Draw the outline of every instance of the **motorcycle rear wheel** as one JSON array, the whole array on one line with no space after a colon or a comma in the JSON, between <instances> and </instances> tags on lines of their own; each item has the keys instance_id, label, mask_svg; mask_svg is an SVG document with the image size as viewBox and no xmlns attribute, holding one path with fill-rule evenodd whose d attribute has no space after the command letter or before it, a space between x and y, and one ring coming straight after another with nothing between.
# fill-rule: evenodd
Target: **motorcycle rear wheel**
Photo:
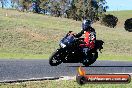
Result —
<instances>
[{"instance_id":1,"label":"motorcycle rear wheel","mask_svg":"<svg viewBox=\"0 0 132 88\"><path fill-rule=\"evenodd\" d=\"M83 65L87 67L88 66L89 66L95 62L97 60L98 56L98 52L93 52L95 53L89 53L88 56L87 61L83 61Z\"/></svg>"},{"instance_id":2,"label":"motorcycle rear wheel","mask_svg":"<svg viewBox=\"0 0 132 88\"><path fill-rule=\"evenodd\" d=\"M51 56L49 59L49 64L52 66L56 66L62 63L61 58L58 51L55 51Z\"/></svg>"}]
</instances>

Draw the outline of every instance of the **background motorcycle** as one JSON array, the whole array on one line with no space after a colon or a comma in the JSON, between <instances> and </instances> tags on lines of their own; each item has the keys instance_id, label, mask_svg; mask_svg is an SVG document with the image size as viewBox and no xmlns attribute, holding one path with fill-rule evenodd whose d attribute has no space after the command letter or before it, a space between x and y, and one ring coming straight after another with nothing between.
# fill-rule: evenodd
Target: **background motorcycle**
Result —
<instances>
[{"instance_id":1,"label":"background motorcycle","mask_svg":"<svg viewBox=\"0 0 132 88\"><path fill-rule=\"evenodd\" d=\"M103 49L103 47L102 47L104 42L101 40L97 40L95 41L95 45L94 49L92 49L88 50L87 55L86 53L87 57L87 58L84 59L85 56L86 58L85 53L83 50L84 50L81 46L80 48L80 44L82 44L82 40L83 40L82 38L78 38L71 42L69 41L67 41L67 45L65 42L65 44L61 42L59 45L61 46L53 53L49 59L49 64L52 66L56 66L62 63L62 62L65 63L81 63L86 66L88 66L94 63L98 57L98 49L100 52L102 48Z\"/></svg>"}]
</instances>

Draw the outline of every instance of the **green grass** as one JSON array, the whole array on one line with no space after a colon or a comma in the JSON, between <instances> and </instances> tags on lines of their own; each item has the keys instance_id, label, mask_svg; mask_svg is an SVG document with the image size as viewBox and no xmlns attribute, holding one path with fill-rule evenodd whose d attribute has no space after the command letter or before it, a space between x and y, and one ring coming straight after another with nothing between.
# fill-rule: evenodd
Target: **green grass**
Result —
<instances>
[{"instance_id":1,"label":"green grass","mask_svg":"<svg viewBox=\"0 0 132 88\"><path fill-rule=\"evenodd\" d=\"M128 84L121 84L123 83L119 84L86 84L81 86L78 84L77 83L77 82L73 80L68 80L70 81L47 81L37 82L33 82L19 83L5 84L0 84L0 88L132 88L132 82Z\"/></svg>"},{"instance_id":2,"label":"green grass","mask_svg":"<svg viewBox=\"0 0 132 88\"><path fill-rule=\"evenodd\" d=\"M79 32L81 28L81 22L72 20L70 19L52 17L39 14L27 13L19 12L14 10L10 10L0 9L0 58L3 59L44 59L49 57L54 50L58 48L58 45L59 41L65 34L67 32L70 30L77 32ZM93 24L93 26L96 30L97 34L97 39L101 39L105 42L104 47L105 48L101 51L104 53L100 54L99 60L112 60L116 59L123 60L132 60L132 33L127 32L123 27L124 20L128 18L132 17L130 14L132 11L121 11L119 12L111 12L109 13L114 14L119 17L119 21L118 24L116 28L109 28L101 25L97 23Z\"/></svg>"},{"instance_id":3,"label":"green grass","mask_svg":"<svg viewBox=\"0 0 132 88\"><path fill-rule=\"evenodd\" d=\"M45 55L41 54L34 54L36 55L31 54L27 54L15 53L0 53L0 59L45 59L49 58L49 55L43 54Z\"/></svg>"},{"instance_id":4,"label":"green grass","mask_svg":"<svg viewBox=\"0 0 132 88\"><path fill-rule=\"evenodd\" d=\"M119 61L132 61L132 56L127 56L123 55L125 56L121 55L100 55L98 59L101 60L106 60Z\"/></svg>"}]
</instances>

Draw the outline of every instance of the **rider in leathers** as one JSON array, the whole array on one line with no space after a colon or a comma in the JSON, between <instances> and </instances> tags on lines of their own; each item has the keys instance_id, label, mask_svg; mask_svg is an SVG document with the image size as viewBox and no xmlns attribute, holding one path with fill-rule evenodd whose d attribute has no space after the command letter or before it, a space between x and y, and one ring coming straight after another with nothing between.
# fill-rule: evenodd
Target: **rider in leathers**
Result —
<instances>
[{"instance_id":1,"label":"rider in leathers","mask_svg":"<svg viewBox=\"0 0 132 88\"><path fill-rule=\"evenodd\" d=\"M80 45L83 49L83 50L85 53L85 58L87 58L87 54L88 50L90 50L94 48L95 47L96 33L94 29L94 28L91 27L91 21L86 19L84 21L83 19L82 26L82 31L75 35L75 37L79 37L78 38L82 36L84 33L84 41L83 39L84 43L85 44L80 44Z\"/></svg>"}]
</instances>

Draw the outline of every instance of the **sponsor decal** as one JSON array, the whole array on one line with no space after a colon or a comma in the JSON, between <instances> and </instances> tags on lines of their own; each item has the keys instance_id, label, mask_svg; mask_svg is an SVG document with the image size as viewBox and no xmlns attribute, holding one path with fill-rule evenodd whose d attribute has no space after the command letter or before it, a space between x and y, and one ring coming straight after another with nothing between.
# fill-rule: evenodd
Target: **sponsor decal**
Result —
<instances>
[{"instance_id":1,"label":"sponsor decal","mask_svg":"<svg viewBox=\"0 0 132 88\"><path fill-rule=\"evenodd\" d=\"M131 76L128 74L86 74L86 70L85 72L84 68L80 67L79 66L78 71L76 78L77 83L81 85L83 84L90 83L104 83L102 84L107 83L130 83L131 79Z\"/></svg>"}]
</instances>

